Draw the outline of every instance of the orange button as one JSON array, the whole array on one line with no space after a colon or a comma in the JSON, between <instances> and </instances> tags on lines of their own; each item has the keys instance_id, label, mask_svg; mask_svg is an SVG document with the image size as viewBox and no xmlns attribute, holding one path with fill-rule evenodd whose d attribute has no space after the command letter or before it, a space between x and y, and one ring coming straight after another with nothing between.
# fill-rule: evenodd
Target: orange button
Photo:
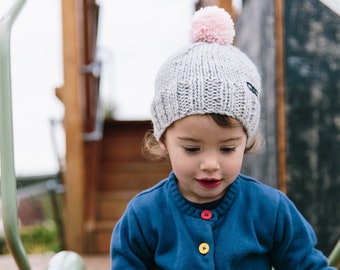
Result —
<instances>
[{"instance_id":1,"label":"orange button","mask_svg":"<svg viewBox=\"0 0 340 270\"><path fill-rule=\"evenodd\" d=\"M201 218L205 220L207 220L211 219L213 215L211 211L209 210L203 210L201 213Z\"/></svg>"},{"instance_id":2,"label":"orange button","mask_svg":"<svg viewBox=\"0 0 340 270\"><path fill-rule=\"evenodd\" d=\"M201 243L199 246L199 251L202 255L206 255L209 251L209 245L206 243Z\"/></svg>"}]
</instances>

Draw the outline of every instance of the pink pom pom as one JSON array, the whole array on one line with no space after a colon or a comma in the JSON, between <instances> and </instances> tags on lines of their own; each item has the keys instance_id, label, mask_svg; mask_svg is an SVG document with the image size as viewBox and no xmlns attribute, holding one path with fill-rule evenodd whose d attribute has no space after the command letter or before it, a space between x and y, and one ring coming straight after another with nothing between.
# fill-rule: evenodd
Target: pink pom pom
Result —
<instances>
[{"instance_id":1,"label":"pink pom pom","mask_svg":"<svg viewBox=\"0 0 340 270\"><path fill-rule=\"evenodd\" d=\"M235 34L234 24L230 14L226 12L223 8L219 8L216 6L209 6L204 8L203 8L196 12L193 18L192 24L192 28L191 37L192 42L202 42L217 43L223 45L232 44Z\"/></svg>"}]
</instances>

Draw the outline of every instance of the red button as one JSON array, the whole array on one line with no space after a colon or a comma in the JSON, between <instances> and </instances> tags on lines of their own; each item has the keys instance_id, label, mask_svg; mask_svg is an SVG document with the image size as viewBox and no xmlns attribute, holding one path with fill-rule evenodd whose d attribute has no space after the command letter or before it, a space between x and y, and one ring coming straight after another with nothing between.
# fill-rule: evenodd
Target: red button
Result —
<instances>
[{"instance_id":1,"label":"red button","mask_svg":"<svg viewBox=\"0 0 340 270\"><path fill-rule=\"evenodd\" d=\"M203 210L201 213L201 218L205 220L207 220L211 219L213 215L211 211L209 210Z\"/></svg>"}]
</instances>

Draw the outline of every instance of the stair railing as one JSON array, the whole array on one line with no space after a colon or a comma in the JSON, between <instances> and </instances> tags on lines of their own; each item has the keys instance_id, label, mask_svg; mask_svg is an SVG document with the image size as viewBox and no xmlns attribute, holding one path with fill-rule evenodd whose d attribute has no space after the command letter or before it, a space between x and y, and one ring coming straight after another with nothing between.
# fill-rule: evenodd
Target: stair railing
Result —
<instances>
[{"instance_id":1,"label":"stair railing","mask_svg":"<svg viewBox=\"0 0 340 270\"><path fill-rule=\"evenodd\" d=\"M0 19L0 67L1 69L0 76L0 160L1 190L2 210L4 231L7 245L17 264L20 269L30 269L26 253L20 238L18 231L17 203L16 198L16 179L14 165L13 132L12 111L11 82L10 61L10 45L11 29L14 22L25 2L25 0L18 0L13 5L8 12Z\"/></svg>"}]
</instances>

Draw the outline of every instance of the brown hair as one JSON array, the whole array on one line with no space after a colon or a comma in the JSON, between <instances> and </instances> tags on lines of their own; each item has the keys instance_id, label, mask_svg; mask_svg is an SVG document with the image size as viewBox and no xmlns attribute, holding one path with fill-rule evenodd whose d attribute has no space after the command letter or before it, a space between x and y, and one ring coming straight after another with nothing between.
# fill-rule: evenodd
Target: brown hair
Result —
<instances>
[{"instance_id":1,"label":"brown hair","mask_svg":"<svg viewBox=\"0 0 340 270\"><path fill-rule=\"evenodd\" d=\"M166 149L161 148L159 140L158 142L153 134L153 129L147 131L144 137L143 142L142 152L143 156L150 160L157 161L168 161L168 154ZM252 141L248 143L245 149L245 154L252 154L257 152L262 149L263 145L263 138L260 133L256 133L253 137ZM219 127L235 127L235 118L226 115L216 114L213 113L209 115ZM164 133L160 139L160 140L164 140Z\"/></svg>"}]
</instances>

